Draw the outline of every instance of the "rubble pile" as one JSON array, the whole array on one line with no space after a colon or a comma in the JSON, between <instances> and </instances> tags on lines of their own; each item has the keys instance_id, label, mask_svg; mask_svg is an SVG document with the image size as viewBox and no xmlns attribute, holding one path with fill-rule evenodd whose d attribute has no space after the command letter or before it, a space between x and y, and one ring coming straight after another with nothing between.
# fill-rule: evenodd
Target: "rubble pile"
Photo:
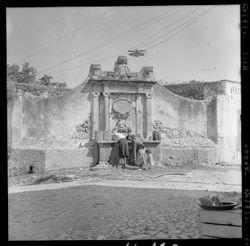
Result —
<instances>
[{"instance_id":1,"label":"rubble pile","mask_svg":"<svg viewBox=\"0 0 250 246\"><path fill-rule=\"evenodd\" d=\"M182 127L178 128L171 128L163 125L161 121L154 121L153 126L153 130L156 131L160 132L161 138L162 143L173 145L212 145L215 143L214 142L207 138L194 131L190 130L188 130Z\"/></svg>"}]
</instances>

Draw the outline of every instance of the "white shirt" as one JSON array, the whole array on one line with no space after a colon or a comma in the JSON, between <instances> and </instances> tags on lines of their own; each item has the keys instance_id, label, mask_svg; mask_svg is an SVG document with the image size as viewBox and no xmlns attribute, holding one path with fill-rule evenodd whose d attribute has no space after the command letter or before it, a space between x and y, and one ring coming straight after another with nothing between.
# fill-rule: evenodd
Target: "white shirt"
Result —
<instances>
[{"instance_id":1,"label":"white shirt","mask_svg":"<svg viewBox=\"0 0 250 246\"><path fill-rule=\"evenodd\" d=\"M119 140L123 138L125 138L125 136L123 134L119 133L114 133L114 134L117 138L117 140Z\"/></svg>"}]
</instances>

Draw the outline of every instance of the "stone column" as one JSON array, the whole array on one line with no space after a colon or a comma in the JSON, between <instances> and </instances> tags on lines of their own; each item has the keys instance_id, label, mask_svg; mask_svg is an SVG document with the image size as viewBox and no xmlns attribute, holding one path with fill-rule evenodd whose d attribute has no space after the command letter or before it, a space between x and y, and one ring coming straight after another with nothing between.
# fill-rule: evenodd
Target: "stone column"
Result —
<instances>
[{"instance_id":1,"label":"stone column","mask_svg":"<svg viewBox=\"0 0 250 246\"><path fill-rule=\"evenodd\" d=\"M103 93L104 97L104 110L105 124L105 128L104 128L107 132L109 129L109 93L105 92Z\"/></svg>"},{"instance_id":2,"label":"stone column","mask_svg":"<svg viewBox=\"0 0 250 246\"><path fill-rule=\"evenodd\" d=\"M148 140L151 135L152 137L152 95L153 94L150 93L146 94L146 107L147 129L147 138Z\"/></svg>"},{"instance_id":3,"label":"stone column","mask_svg":"<svg viewBox=\"0 0 250 246\"><path fill-rule=\"evenodd\" d=\"M136 134L140 134L143 138L142 118L143 120L142 109L142 104L141 99L142 101L142 96L141 94L137 94L136 99Z\"/></svg>"},{"instance_id":4,"label":"stone column","mask_svg":"<svg viewBox=\"0 0 250 246\"><path fill-rule=\"evenodd\" d=\"M95 138L95 131L98 131L99 129L99 97L100 93L92 93L93 99L93 108L92 121L93 131L92 138Z\"/></svg>"}]
</instances>

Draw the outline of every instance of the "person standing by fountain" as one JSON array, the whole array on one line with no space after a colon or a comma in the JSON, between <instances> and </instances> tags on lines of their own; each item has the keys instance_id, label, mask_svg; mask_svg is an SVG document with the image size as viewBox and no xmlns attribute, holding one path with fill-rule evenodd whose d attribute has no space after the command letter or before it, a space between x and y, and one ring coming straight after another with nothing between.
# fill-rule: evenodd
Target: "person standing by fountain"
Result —
<instances>
[{"instance_id":1,"label":"person standing by fountain","mask_svg":"<svg viewBox=\"0 0 250 246\"><path fill-rule=\"evenodd\" d=\"M115 130L114 128L113 133L118 143L119 153L119 163L121 164L122 168L125 168L126 164L126 159L129 155L129 151L128 144L126 138L123 134L118 132L116 128Z\"/></svg>"}]
</instances>

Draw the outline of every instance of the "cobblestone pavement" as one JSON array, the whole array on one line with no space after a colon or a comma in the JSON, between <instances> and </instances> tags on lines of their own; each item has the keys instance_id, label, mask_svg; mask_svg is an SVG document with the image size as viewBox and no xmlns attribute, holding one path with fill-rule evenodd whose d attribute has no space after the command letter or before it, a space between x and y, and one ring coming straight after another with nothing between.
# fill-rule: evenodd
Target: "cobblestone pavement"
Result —
<instances>
[{"instance_id":1,"label":"cobblestone pavement","mask_svg":"<svg viewBox=\"0 0 250 246\"><path fill-rule=\"evenodd\" d=\"M107 239L114 240L121 239L125 240L134 239L179 239L198 238L199 234L197 221L198 215L197 198L204 195L205 191L187 191L160 189L126 188L122 187L89 186L81 186L62 189L24 192L13 194L9 194L9 240L85 240L83 239L102 240Z\"/></svg>"}]
</instances>

